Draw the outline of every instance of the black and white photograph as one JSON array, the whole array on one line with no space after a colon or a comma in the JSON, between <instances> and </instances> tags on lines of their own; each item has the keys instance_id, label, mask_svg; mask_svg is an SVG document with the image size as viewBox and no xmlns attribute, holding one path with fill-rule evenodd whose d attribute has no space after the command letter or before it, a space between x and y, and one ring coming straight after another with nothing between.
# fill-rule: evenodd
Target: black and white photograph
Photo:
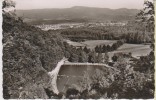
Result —
<instances>
[{"instance_id":1,"label":"black and white photograph","mask_svg":"<svg viewBox=\"0 0 156 100\"><path fill-rule=\"evenodd\" d=\"M111 99L150 99L154 100L155 88L155 78L154 80L155 72L155 58L154 54L155 46L155 41L154 37L155 29L155 1L151 0L1 0L2 4L2 49L2 75L3 73L2 89L3 99Z\"/></svg>"}]
</instances>

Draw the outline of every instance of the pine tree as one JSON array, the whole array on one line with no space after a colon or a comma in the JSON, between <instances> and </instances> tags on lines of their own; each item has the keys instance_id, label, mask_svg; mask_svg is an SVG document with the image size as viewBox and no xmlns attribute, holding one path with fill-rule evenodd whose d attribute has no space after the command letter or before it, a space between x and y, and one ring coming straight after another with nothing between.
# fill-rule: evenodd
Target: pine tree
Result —
<instances>
[{"instance_id":1,"label":"pine tree","mask_svg":"<svg viewBox=\"0 0 156 100\"><path fill-rule=\"evenodd\" d=\"M102 53L98 53L96 61L96 63L102 63L103 62L102 59L103 61L102 57L103 59Z\"/></svg>"},{"instance_id":2,"label":"pine tree","mask_svg":"<svg viewBox=\"0 0 156 100\"><path fill-rule=\"evenodd\" d=\"M103 53L107 52L106 46L104 44L102 48L102 53Z\"/></svg>"},{"instance_id":3,"label":"pine tree","mask_svg":"<svg viewBox=\"0 0 156 100\"><path fill-rule=\"evenodd\" d=\"M97 52L93 51L89 54L88 58L88 62L91 63L95 63L96 61L96 53Z\"/></svg>"},{"instance_id":4,"label":"pine tree","mask_svg":"<svg viewBox=\"0 0 156 100\"><path fill-rule=\"evenodd\" d=\"M99 53L102 53L102 46L100 44L99 49Z\"/></svg>"},{"instance_id":5,"label":"pine tree","mask_svg":"<svg viewBox=\"0 0 156 100\"><path fill-rule=\"evenodd\" d=\"M112 50L116 50L118 47L117 43L114 43L112 46Z\"/></svg>"},{"instance_id":6,"label":"pine tree","mask_svg":"<svg viewBox=\"0 0 156 100\"><path fill-rule=\"evenodd\" d=\"M107 52L106 52L104 56L104 62L107 64L109 61L109 56Z\"/></svg>"},{"instance_id":7,"label":"pine tree","mask_svg":"<svg viewBox=\"0 0 156 100\"><path fill-rule=\"evenodd\" d=\"M78 62L87 62L88 61L87 54L83 51L81 51L79 57Z\"/></svg>"},{"instance_id":8,"label":"pine tree","mask_svg":"<svg viewBox=\"0 0 156 100\"><path fill-rule=\"evenodd\" d=\"M108 44L106 48L108 52L111 50L110 44L109 46Z\"/></svg>"},{"instance_id":9,"label":"pine tree","mask_svg":"<svg viewBox=\"0 0 156 100\"><path fill-rule=\"evenodd\" d=\"M87 55L90 51L90 49L89 49L85 46L83 50L84 50L85 53L86 51Z\"/></svg>"},{"instance_id":10,"label":"pine tree","mask_svg":"<svg viewBox=\"0 0 156 100\"><path fill-rule=\"evenodd\" d=\"M114 56L112 58L113 62L116 62L118 58L114 53Z\"/></svg>"},{"instance_id":11,"label":"pine tree","mask_svg":"<svg viewBox=\"0 0 156 100\"><path fill-rule=\"evenodd\" d=\"M99 49L98 44L95 48L95 52L98 53L99 51Z\"/></svg>"}]
</instances>

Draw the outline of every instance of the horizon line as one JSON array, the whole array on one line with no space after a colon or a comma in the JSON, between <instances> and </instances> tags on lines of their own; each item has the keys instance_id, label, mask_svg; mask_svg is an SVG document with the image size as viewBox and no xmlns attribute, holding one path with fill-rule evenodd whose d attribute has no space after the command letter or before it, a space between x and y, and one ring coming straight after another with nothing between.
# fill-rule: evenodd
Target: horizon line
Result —
<instances>
[{"instance_id":1,"label":"horizon line","mask_svg":"<svg viewBox=\"0 0 156 100\"><path fill-rule=\"evenodd\" d=\"M107 8L99 7L95 7L91 6L93 7L87 6L71 6L73 7L69 7L55 8L42 8L28 9L19 9L15 7L16 10L37 10L50 9L67 9L77 7L82 7L91 8L95 8L106 9L115 10L122 9L126 9L133 10L133 9L137 10L141 10L141 7L140 9L136 8L124 8L126 7L121 8L117 8L113 9L114 8Z\"/></svg>"}]
</instances>

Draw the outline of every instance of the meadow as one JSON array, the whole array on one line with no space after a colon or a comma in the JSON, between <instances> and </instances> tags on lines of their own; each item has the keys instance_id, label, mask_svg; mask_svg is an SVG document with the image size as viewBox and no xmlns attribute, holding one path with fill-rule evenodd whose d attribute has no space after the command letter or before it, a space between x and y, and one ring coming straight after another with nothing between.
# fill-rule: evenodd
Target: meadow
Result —
<instances>
[{"instance_id":1,"label":"meadow","mask_svg":"<svg viewBox=\"0 0 156 100\"><path fill-rule=\"evenodd\" d=\"M111 52L109 52L109 56L111 57L116 53L127 53L125 54L130 53L131 53L133 57L138 58L141 56L145 56L149 54L152 50L150 47L150 45L138 44L128 44L126 43L124 44L115 51Z\"/></svg>"},{"instance_id":2,"label":"meadow","mask_svg":"<svg viewBox=\"0 0 156 100\"><path fill-rule=\"evenodd\" d=\"M98 44L98 46L101 45L110 45L110 46L114 43L116 43L116 40L86 40L88 41L81 42L81 43L86 45L88 47L86 48L94 49Z\"/></svg>"}]
</instances>

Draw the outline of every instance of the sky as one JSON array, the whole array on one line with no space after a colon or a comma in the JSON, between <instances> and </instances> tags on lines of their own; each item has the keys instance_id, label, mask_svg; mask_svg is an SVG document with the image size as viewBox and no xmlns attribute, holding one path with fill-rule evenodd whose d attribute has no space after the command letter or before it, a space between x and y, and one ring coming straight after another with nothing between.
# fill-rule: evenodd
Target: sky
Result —
<instances>
[{"instance_id":1,"label":"sky","mask_svg":"<svg viewBox=\"0 0 156 100\"><path fill-rule=\"evenodd\" d=\"M36 9L53 8L69 8L75 6L81 6L94 7L107 8L116 9L121 8L138 9L142 9L143 7L144 0L14 0L16 3L16 9Z\"/></svg>"}]
</instances>

